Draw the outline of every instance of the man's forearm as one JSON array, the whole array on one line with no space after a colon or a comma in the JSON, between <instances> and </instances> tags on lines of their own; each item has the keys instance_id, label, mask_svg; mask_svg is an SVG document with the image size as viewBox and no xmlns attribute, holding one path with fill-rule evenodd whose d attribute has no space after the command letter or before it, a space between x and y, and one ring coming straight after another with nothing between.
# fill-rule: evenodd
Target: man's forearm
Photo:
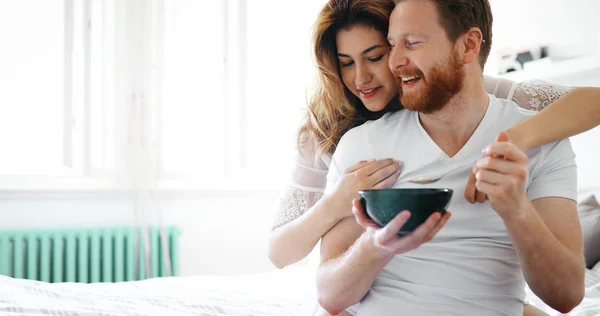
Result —
<instances>
[{"instance_id":1,"label":"man's forearm","mask_svg":"<svg viewBox=\"0 0 600 316\"><path fill-rule=\"evenodd\" d=\"M366 295L379 272L384 268L393 257L392 253L376 248L368 233L364 233L350 249L339 257L324 262L320 267L317 273L318 298L320 305L331 314L335 315L349 307L357 303Z\"/></svg>"},{"instance_id":2,"label":"man's forearm","mask_svg":"<svg viewBox=\"0 0 600 316\"><path fill-rule=\"evenodd\" d=\"M521 215L504 220L520 259L526 281L534 292L550 306L562 312L567 312L579 303L583 294L584 267L582 258L563 244L555 237L531 204L528 203Z\"/></svg>"}]
</instances>

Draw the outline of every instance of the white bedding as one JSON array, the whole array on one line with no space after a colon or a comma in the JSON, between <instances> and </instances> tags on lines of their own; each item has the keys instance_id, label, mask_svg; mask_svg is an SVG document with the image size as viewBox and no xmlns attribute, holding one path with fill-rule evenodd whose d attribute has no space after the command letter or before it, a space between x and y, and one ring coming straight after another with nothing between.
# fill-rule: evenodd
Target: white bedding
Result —
<instances>
[{"instance_id":1,"label":"white bedding","mask_svg":"<svg viewBox=\"0 0 600 316\"><path fill-rule=\"evenodd\" d=\"M302 283L303 272L296 269L285 270L268 273L239 276L200 276L161 278L134 282L89 284L63 283L52 284L34 281L14 279L0 275L0 315L22 315L31 316L48 315L89 316L93 315L112 316L168 316L190 315L223 316L227 315L246 316L275 316L300 315L304 296L304 292L297 285Z\"/></svg>"},{"instance_id":2,"label":"white bedding","mask_svg":"<svg viewBox=\"0 0 600 316\"><path fill-rule=\"evenodd\" d=\"M266 316L309 315L313 306L307 306L305 286L300 286L315 276L308 269L292 268L267 273L238 276L201 276L162 278L135 282L86 284L68 283L52 284L34 281L16 279L0 276L0 315L19 315L32 316L49 315L90 316L94 315L111 316L164 316L168 315L239 316ZM585 316L600 315L600 264L595 269L586 271L586 298L569 316ZM528 301L553 316L561 314L549 308L528 290Z\"/></svg>"}]
</instances>

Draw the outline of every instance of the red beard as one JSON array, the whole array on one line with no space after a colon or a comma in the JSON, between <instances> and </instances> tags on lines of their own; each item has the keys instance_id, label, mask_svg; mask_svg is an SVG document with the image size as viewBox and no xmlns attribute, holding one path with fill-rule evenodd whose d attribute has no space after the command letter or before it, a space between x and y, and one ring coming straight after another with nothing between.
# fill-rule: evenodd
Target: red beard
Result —
<instances>
[{"instance_id":1,"label":"red beard","mask_svg":"<svg viewBox=\"0 0 600 316\"><path fill-rule=\"evenodd\" d=\"M396 75L396 84L400 93L400 99L403 107L409 110L430 114L441 110L456 94L462 90L464 84L465 72L463 64L459 62L456 53L445 62L435 66L428 77L428 81L425 81L425 76L418 68L411 71L402 71L404 77L415 75L419 77L422 82L420 82L421 86L414 91L403 93L402 88L402 80Z\"/></svg>"}]
</instances>

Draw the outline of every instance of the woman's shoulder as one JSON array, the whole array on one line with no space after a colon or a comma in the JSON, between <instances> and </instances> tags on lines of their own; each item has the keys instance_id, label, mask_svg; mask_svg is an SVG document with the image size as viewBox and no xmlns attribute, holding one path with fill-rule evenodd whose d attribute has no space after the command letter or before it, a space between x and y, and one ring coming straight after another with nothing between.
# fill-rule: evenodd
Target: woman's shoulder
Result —
<instances>
[{"instance_id":1,"label":"woman's shoulder","mask_svg":"<svg viewBox=\"0 0 600 316\"><path fill-rule=\"evenodd\" d=\"M297 147L296 162L308 167L320 170L328 170L331 160L331 155L327 153L320 153L318 149L318 143L314 138L307 135L301 135L299 143Z\"/></svg>"}]
</instances>

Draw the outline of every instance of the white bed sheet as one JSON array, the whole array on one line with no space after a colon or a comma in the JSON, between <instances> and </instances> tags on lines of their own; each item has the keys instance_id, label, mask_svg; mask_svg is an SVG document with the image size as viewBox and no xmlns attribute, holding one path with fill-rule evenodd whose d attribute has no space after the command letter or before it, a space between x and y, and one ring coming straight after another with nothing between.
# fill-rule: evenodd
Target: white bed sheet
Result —
<instances>
[{"instance_id":1,"label":"white bed sheet","mask_svg":"<svg viewBox=\"0 0 600 316\"><path fill-rule=\"evenodd\" d=\"M53 284L27 280L23 280L0 276L0 315L11 315L36 316L45 315L60 316L64 315L75 316L164 316L168 315L239 316L284 316L309 315L315 304L307 301L307 297L312 297L306 287L307 282L315 277L311 269L296 267L272 272L239 276L219 276L215 275L183 277L161 278L134 282L89 284L63 283ZM586 270L586 296L579 306L567 315L572 316L585 316L600 315L600 264L592 270ZM563 315L551 309L527 289L527 298L530 303L545 311L551 316Z\"/></svg>"},{"instance_id":2,"label":"white bed sheet","mask_svg":"<svg viewBox=\"0 0 600 316\"><path fill-rule=\"evenodd\" d=\"M20 315L29 316L50 315L89 316L93 315L112 316L177 316L181 315L240 316L282 316L302 314L304 291L297 284L302 284L303 270L295 269L284 270L267 273L238 276L200 276L161 278L134 282L86 284L68 283L59 283L53 284L35 281L16 279L0 276L0 315Z\"/></svg>"}]
</instances>

